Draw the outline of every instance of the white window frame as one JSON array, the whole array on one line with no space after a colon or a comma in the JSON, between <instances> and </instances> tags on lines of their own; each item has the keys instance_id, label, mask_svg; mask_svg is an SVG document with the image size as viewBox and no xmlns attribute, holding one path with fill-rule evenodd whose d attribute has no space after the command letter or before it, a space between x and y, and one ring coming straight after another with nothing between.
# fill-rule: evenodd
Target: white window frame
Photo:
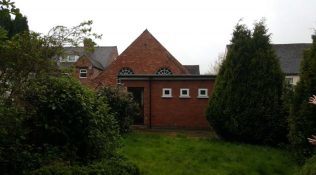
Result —
<instances>
[{"instance_id":1,"label":"white window frame","mask_svg":"<svg viewBox=\"0 0 316 175\"><path fill-rule=\"evenodd\" d=\"M88 70L86 69L80 69L79 72L79 78L87 78L88 76ZM82 76L82 74L85 74L87 76Z\"/></svg>"},{"instance_id":2,"label":"white window frame","mask_svg":"<svg viewBox=\"0 0 316 175\"><path fill-rule=\"evenodd\" d=\"M163 88L162 91L162 97L165 98L172 98L172 89L170 88ZM169 94L166 94L166 91L169 91Z\"/></svg>"},{"instance_id":3,"label":"white window frame","mask_svg":"<svg viewBox=\"0 0 316 175\"><path fill-rule=\"evenodd\" d=\"M198 98L209 98L208 93L208 89L206 88L199 88L198 91ZM205 91L205 94L201 94L202 91Z\"/></svg>"},{"instance_id":4,"label":"white window frame","mask_svg":"<svg viewBox=\"0 0 316 175\"><path fill-rule=\"evenodd\" d=\"M67 58L67 62L76 62L78 60L79 56L75 55L68 55ZM71 60L71 58L72 58L72 59Z\"/></svg>"},{"instance_id":5,"label":"white window frame","mask_svg":"<svg viewBox=\"0 0 316 175\"><path fill-rule=\"evenodd\" d=\"M190 98L190 89L188 88L180 88L180 96L178 97L183 98ZM187 94L183 94L183 91L187 91Z\"/></svg>"}]
</instances>

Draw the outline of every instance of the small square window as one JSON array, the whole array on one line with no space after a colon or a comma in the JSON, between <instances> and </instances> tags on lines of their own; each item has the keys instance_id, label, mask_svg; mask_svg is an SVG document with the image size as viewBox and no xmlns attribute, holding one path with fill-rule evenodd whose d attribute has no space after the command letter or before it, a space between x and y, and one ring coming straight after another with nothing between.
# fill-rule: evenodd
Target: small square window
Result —
<instances>
[{"instance_id":1,"label":"small square window","mask_svg":"<svg viewBox=\"0 0 316 175\"><path fill-rule=\"evenodd\" d=\"M180 98L189 98L190 97L189 90L190 89L185 88L181 88L180 91Z\"/></svg>"},{"instance_id":2,"label":"small square window","mask_svg":"<svg viewBox=\"0 0 316 175\"><path fill-rule=\"evenodd\" d=\"M162 97L165 98L171 98L172 96L172 89L170 88L163 88L162 93Z\"/></svg>"},{"instance_id":3,"label":"small square window","mask_svg":"<svg viewBox=\"0 0 316 175\"><path fill-rule=\"evenodd\" d=\"M79 78L87 78L87 69L80 69L79 76Z\"/></svg>"},{"instance_id":4,"label":"small square window","mask_svg":"<svg viewBox=\"0 0 316 175\"><path fill-rule=\"evenodd\" d=\"M204 88L199 88L198 91L198 98L208 98L208 89Z\"/></svg>"}]
</instances>

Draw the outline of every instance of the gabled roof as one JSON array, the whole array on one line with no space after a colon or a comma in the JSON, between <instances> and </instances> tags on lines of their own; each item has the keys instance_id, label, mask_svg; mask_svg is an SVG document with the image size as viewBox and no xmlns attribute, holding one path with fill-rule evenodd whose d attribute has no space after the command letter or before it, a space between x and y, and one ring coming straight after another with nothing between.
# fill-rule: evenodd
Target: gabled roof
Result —
<instances>
[{"instance_id":1,"label":"gabled roof","mask_svg":"<svg viewBox=\"0 0 316 175\"><path fill-rule=\"evenodd\" d=\"M174 63L180 69L182 73L187 74L189 74L188 70L185 68L183 66L165 47L147 30L149 29L145 29L143 33L138 37L122 52L118 58L119 59L123 57L131 50L133 50L132 48L134 47L140 43L147 48L147 46L150 47L149 45L156 45L157 47L153 49L159 50L163 56L163 57L168 59L168 61ZM153 43L150 43L151 42Z\"/></svg>"},{"instance_id":2,"label":"gabled roof","mask_svg":"<svg viewBox=\"0 0 316 175\"><path fill-rule=\"evenodd\" d=\"M299 73L300 63L303 56L303 54L304 50L311 47L311 44L309 43L298 43L294 44L274 44L272 45L275 50L278 57L280 61L280 64L281 68L285 74L297 74Z\"/></svg>"},{"instance_id":3,"label":"gabled roof","mask_svg":"<svg viewBox=\"0 0 316 175\"><path fill-rule=\"evenodd\" d=\"M200 72L199 65L184 65L184 67L188 70L190 74L195 75L200 75Z\"/></svg>"},{"instance_id":4,"label":"gabled roof","mask_svg":"<svg viewBox=\"0 0 316 175\"><path fill-rule=\"evenodd\" d=\"M70 55L72 54L80 56L80 57L85 55L88 57L94 67L99 69L102 70L103 70L114 61L118 54L117 47L115 46L112 46L108 47L95 47L95 49L93 53L86 55L84 51L84 48L82 47L64 47L66 55ZM72 65L75 63L64 62L60 62L60 66L67 67L70 65Z\"/></svg>"},{"instance_id":5,"label":"gabled roof","mask_svg":"<svg viewBox=\"0 0 316 175\"><path fill-rule=\"evenodd\" d=\"M134 74L143 74L150 75L155 74L161 69L169 69L173 75L188 75L190 74L188 70L174 57L170 53L147 29L131 43L107 68L94 79L94 83L96 87L103 85L116 85L117 81L117 76L122 68L126 67L132 70Z\"/></svg>"}]
</instances>

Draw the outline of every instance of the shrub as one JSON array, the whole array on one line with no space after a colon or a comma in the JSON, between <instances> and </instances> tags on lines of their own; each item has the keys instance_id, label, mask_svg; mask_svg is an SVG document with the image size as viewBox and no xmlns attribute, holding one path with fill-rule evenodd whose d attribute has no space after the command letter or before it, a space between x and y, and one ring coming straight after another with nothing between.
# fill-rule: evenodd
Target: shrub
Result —
<instances>
[{"instance_id":1,"label":"shrub","mask_svg":"<svg viewBox=\"0 0 316 175\"><path fill-rule=\"evenodd\" d=\"M299 175L316 175L316 155L314 156L308 160L307 160L298 174Z\"/></svg>"},{"instance_id":2,"label":"shrub","mask_svg":"<svg viewBox=\"0 0 316 175\"><path fill-rule=\"evenodd\" d=\"M7 175L10 174L14 175L17 174L22 174L26 170L38 165L38 156L35 154L32 155L32 146L24 144L25 140L25 136L26 130L22 126L22 122L24 118L23 112L19 109L13 106L6 105L0 104L0 160L0 164L1 174Z\"/></svg>"},{"instance_id":3,"label":"shrub","mask_svg":"<svg viewBox=\"0 0 316 175\"><path fill-rule=\"evenodd\" d=\"M115 117L118 122L120 130L121 133L125 133L129 131L130 127L130 126L137 117L139 117L140 111L139 107L137 103L133 101L133 99L132 95L128 93L128 92L121 88L105 87L104 87L98 91L98 95L101 97L105 97L107 100L110 108L110 112L114 114Z\"/></svg>"},{"instance_id":4,"label":"shrub","mask_svg":"<svg viewBox=\"0 0 316 175\"><path fill-rule=\"evenodd\" d=\"M62 78L46 77L34 81L24 92L24 106L30 117L24 124L30 131L27 137L28 143L40 148L46 150L47 145L56 147L63 152L66 159L73 160L86 161L109 157L114 154L117 147L119 138L117 125L106 103L106 99L101 97L97 97L94 92L81 86L79 82L70 78Z\"/></svg>"},{"instance_id":5,"label":"shrub","mask_svg":"<svg viewBox=\"0 0 316 175\"><path fill-rule=\"evenodd\" d=\"M283 75L276 55L270 43L270 37L262 21L256 24L253 32L243 25L238 24L235 29L231 43L228 49L227 55L219 71L215 84L214 91L210 100L207 112L207 116L210 123L218 134L224 138L229 140L260 144L268 144L273 145L286 141L287 127L286 118L282 110L282 93L284 76Z\"/></svg>"},{"instance_id":6,"label":"shrub","mask_svg":"<svg viewBox=\"0 0 316 175\"><path fill-rule=\"evenodd\" d=\"M75 165L71 166L61 162L57 162L51 165L43 167L32 172L31 175L139 175L140 173L138 168L134 165L125 161L121 160L103 160L98 162L97 162L84 166Z\"/></svg>"}]
</instances>

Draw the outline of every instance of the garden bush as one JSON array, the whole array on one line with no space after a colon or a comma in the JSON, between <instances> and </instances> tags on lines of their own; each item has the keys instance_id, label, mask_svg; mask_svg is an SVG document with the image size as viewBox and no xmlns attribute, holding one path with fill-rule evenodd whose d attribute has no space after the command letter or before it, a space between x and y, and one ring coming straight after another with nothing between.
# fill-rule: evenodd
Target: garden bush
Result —
<instances>
[{"instance_id":1,"label":"garden bush","mask_svg":"<svg viewBox=\"0 0 316 175\"><path fill-rule=\"evenodd\" d=\"M316 155L306 161L302 168L298 174L299 175L316 175Z\"/></svg>"},{"instance_id":2,"label":"garden bush","mask_svg":"<svg viewBox=\"0 0 316 175\"><path fill-rule=\"evenodd\" d=\"M24 92L23 104L30 117L26 120L25 125L29 130L27 138L28 143L45 150L47 145L56 147L63 152L66 159L71 160L88 161L112 156L118 146L119 137L117 124L106 103L106 99L101 97L97 97L94 92L81 86L79 82L71 78L65 77L61 78L48 77L35 80Z\"/></svg>"},{"instance_id":3,"label":"garden bush","mask_svg":"<svg viewBox=\"0 0 316 175\"><path fill-rule=\"evenodd\" d=\"M0 105L0 162L0 166L1 174L5 175L10 174L14 175L17 174L22 174L26 170L38 165L38 155L31 153L33 149L30 145L25 144L25 134L27 131L22 126L22 122L24 118L23 111L13 106L9 105L4 105L2 102Z\"/></svg>"},{"instance_id":4,"label":"garden bush","mask_svg":"<svg viewBox=\"0 0 316 175\"><path fill-rule=\"evenodd\" d=\"M32 172L31 175L138 175L140 174L139 170L135 165L122 160L104 160L96 162L94 162L90 164L85 166L73 165L68 165L65 163L59 162L55 162L54 164L47 166L45 166Z\"/></svg>"},{"instance_id":5,"label":"garden bush","mask_svg":"<svg viewBox=\"0 0 316 175\"><path fill-rule=\"evenodd\" d=\"M110 112L114 114L115 117L118 122L120 130L121 133L125 133L129 131L130 127L130 126L136 118L140 116L140 111L139 107L137 103L133 101L133 99L132 95L128 93L128 92L121 88L108 87L104 87L98 91L98 96L106 98L110 108Z\"/></svg>"},{"instance_id":6,"label":"garden bush","mask_svg":"<svg viewBox=\"0 0 316 175\"><path fill-rule=\"evenodd\" d=\"M46 77L30 80L29 85L24 88L22 92L16 100L9 104L0 103L0 118L1 122L0 135L0 165L2 174L28 174L29 171L36 169L55 161L62 161L72 163L76 163L87 164L93 161L104 159L113 158L117 156L116 149L119 145L120 136L118 126L114 117L111 113L104 97L98 96L92 91L81 86L78 81L68 77Z\"/></svg>"}]
</instances>

